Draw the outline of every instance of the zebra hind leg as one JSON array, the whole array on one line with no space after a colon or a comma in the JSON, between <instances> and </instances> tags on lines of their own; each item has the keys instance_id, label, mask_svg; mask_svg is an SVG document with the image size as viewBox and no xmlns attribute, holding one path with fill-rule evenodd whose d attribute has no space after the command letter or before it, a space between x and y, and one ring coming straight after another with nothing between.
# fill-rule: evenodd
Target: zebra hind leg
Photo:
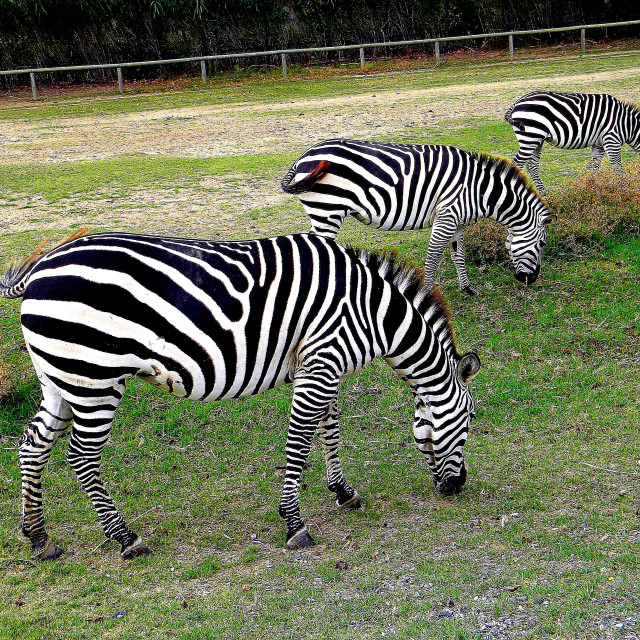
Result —
<instances>
[{"instance_id":1,"label":"zebra hind leg","mask_svg":"<svg viewBox=\"0 0 640 640\"><path fill-rule=\"evenodd\" d=\"M313 206L312 204L303 202L303 206L311 221L311 228L309 232L327 238L335 239L342 225L347 214L347 211L343 209L325 208L321 206Z\"/></svg>"},{"instance_id":2,"label":"zebra hind leg","mask_svg":"<svg viewBox=\"0 0 640 640\"><path fill-rule=\"evenodd\" d=\"M329 405L336 395L338 382L334 374L318 372L311 373L307 371L296 376L286 447L286 465L285 478L279 508L279 514L286 522L286 545L290 548L301 548L313 546L315 543L300 515L300 503L299 499L302 470L309 454L314 434L321 420L326 417Z\"/></svg>"},{"instance_id":3,"label":"zebra hind leg","mask_svg":"<svg viewBox=\"0 0 640 640\"><path fill-rule=\"evenodd\" d=\"M146 555L151 552L139 536L130 529L118 512L112 499L105 488L100 477L100 465L102 453L109 437L114 411L122 396L120 391L113 389L114 397L104 398L100 404L93 402L89 406L72 405L74 416L74 425L66 457L95 508L107 539L112 539L120 544L122 558L129 559L141 555Z\"/></svg>"},{"instance_id":4,"label":"zebra hind leg","mask_svg":"<svg viewBox=\"0 0 640 640\"><path fill-rule=\"evenodd\" d=\"M33 556L40 560L54 559L62 554L62 550L51 540L46 532L43 513L41 477L54 445L61 435L67 430L72 418L71 409L53 385L41 373L40 378L43 395L43 400L37 413L19 440L19 455L22 484L22 502L23 512L22 533L30 540Z\"/></svg>"},{"instance_id":5,"label":"zebra hind leg","mask_svg":"<svg viewBox=\"0 0 640 640\"><path fill-rule=\"evenodd\" d=\"M463 230L458 230L450 242L451 255L455 266L458 278L460 291L470 296L480 295L478 291L471 283L467 273L465 260Z\"/></svg>"},{"instance_id":6,"label":"zebra hind leg","mask_svg":"<svg viewBox=\"0 0 640 640\"><path fill-rule=\"evenodd\" d=\"M339 434L339 412L337 406L337 397L330 402L326 417L318 424L318 435L323 448L328 489L336 495L336 503L339 507L347 509L358 509L362 507L356 490L347 483L342 470L338 454Z\"/></svg>"}]
</instances>

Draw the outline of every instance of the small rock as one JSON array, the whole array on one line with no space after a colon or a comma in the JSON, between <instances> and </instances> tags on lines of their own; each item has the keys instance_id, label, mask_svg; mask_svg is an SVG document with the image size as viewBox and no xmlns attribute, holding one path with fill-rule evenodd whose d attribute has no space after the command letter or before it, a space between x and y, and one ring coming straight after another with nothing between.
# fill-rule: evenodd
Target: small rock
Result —
<instances>
[{"instance_id":1,"label":"small rock","mask_svg":"<svg viewBox=\"0 0 640 640\"><path fill-rule=\"evenodd\" d=\"M454 614L452 610L448 608L443 608L438 615L439 618L445 618L452 617Z\"/></svg>"},{"instance_id":2,"label":"small rock","mask_svg":"<svg viewBox=\"0 0 640 640\"><path fill-rule=\"evenodd\" d=\"M127 611L123 609L118 611L112 615L112 619L120 619L124 618L127 614Z\"/></svg>"},{"instance_id":3,"label":"small rock","mask_svg":"<svg viewBox=\"0 0 640 640\"><path fill-rule=\"evenodd\" d=\"M526 596L519 596L514 599L519 602L524 602L528 601L528 597Z\"/></svg>"}]
</instances>

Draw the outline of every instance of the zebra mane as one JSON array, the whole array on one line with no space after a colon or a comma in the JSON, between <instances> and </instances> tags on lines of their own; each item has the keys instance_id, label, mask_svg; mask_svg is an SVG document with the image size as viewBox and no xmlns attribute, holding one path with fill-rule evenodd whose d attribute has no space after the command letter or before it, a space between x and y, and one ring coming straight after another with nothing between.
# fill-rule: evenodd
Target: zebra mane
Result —
<instances>
[{"instance_id":1,"label":"zebra mane","mask_svg":"<svg viewBox=\"0 0 640 640\"><path fill-rule=\"evenodd\" d=\"M46 255L54 249L87 233L87 229L82 229L75 232L68 237L62 240L45 252L44 248L49 239L49 236L45 238L35 250L21 260L17 259L13 260L5 273L0 280L0 288L9 289L15 286L22 281L36 264Z\"/></svg>"},{"instance_id":2,"label":"zebra mane","mask_svg":"<svg viewBox=\"0 0 640 640\"><path fill-rule=\"evenodd\" d=\"M640 113L640 105L629 100L626 100L620 99L620 102L624 105L629 107L635 111Z\"/></svg>"},{"instance_id":3,"label":"zebra mane","mask_svg":"<svg viewBox=\"0 0 640 640\"><path fill-rule=\"evenodd\" d=\"M523 172L520 168L507 158L492 154L480 152L470 152L470 155L476 159L483 165L493 165L506 180L511 180L521 184L530 192L534 194L540 202L546 206L545 200L536 187L528 175Z\"/></svg>"},{"instance_id":4,"label":"zebra mane","mask_svg":"<svg viewBox=\"0 0 640 640\"><path fill-rule=\"evenodd\" d=\"M435 324L442 320L446 327L454 353L458 355L454 340L454 331L451 322L451 314L448 304L436 284L431 290L424 283L424 268L413 266L398 256L394 250L372 251L348 246L347 250L358 260L368 268L377 273L385 280L393 284L408 301L425 317L428 313L430 323Z\"/></svg>"}]
</instances>

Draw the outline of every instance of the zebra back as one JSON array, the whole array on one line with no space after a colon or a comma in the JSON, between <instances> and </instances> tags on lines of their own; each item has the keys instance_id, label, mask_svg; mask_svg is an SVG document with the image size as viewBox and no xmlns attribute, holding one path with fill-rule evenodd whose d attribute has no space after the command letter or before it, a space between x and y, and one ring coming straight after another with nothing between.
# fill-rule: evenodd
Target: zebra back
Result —
<instances>
[{"instance_id":1,"label":"zebra back","mask_svg":"<svg viewBox=\"0 0 640 640\"><path fill-rule=\"evenodd\" d=\"M49 238L45 238L37 248L27 256L21 260L15 260L9 267L3 276L0 280L0 297L9 298L17 298L23 295L31 273L40 260L51 251L57 247L67 243L87 233L87 229L82 229L62 240L45 252L44 250Z\"/></svg>"}]
</instances>

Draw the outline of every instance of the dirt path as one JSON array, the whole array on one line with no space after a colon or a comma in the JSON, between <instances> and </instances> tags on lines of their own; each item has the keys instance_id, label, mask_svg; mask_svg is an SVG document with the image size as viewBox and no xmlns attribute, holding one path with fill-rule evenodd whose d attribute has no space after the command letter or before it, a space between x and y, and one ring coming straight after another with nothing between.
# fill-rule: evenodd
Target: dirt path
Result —
<instances>
[{"instance_id":1,"label":"dirt path","mask_svg":"<svg viewBox=\"0 0 640 640\"><path fill-rule=\"evenodd\" d=\"M0 163L49 163L111 158L135 154L175 157L216 157L279 152L297 154L318 140L334 137L375 138L397 134L406 128L445 124L448 119L481 116L500 118L515 97L533 88L563 88L606 92L609 83L640 77L637 68L567 76L558 75L530 80L499 81L489 84L468 84L426 89L391 91L263 104L198 107L38 122L0 121ZM178 195L165 189L140 189L116 201L98 196L74 198L51 205L41 198L30 196L17 201L0 198L0 230L7 232L40 228L62 228L74 224L84 224L157 229L161 226L173 227L172 220L191 227L205 219L227 222L243 211L279 204L287 197L280 190L276 180L247 180L246 176L210 176L201 189L181 190ZM640 100L640 88L624 92L627 99Z\"/></svg>"}]
</instances>

